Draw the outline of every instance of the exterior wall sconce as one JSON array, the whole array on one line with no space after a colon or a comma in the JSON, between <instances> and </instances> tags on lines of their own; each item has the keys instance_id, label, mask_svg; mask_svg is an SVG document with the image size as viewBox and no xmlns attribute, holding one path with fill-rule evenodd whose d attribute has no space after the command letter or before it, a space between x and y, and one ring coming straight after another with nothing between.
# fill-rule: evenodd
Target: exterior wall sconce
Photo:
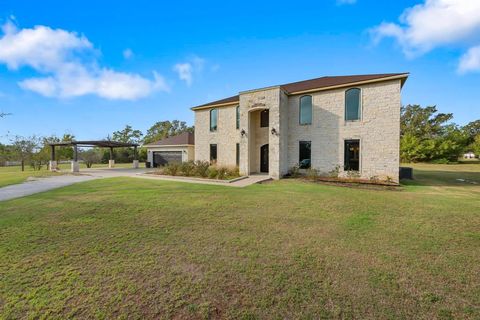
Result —
<instances>
[{"instance_id":1,"label":"exterior wall sconce","mask_svg":"<svg viewBox=\"0 0 480 320\"><path fill-rule=\"evenodd\" d=\"M271 130L271 134L274 135L278 135L278 134L275 128L272 128Z\"/></svg>"},{"instance_id":2,"label":"exterior wall sconce","mask_svg":"<svg viewBox=\"0 0 480 320\"><path fill-rule=\"evenodd\" d=\"M240 131L242 137L246 135L246 133L244 129L242 129L241 132Z\"/></svg>"}]
</instances>

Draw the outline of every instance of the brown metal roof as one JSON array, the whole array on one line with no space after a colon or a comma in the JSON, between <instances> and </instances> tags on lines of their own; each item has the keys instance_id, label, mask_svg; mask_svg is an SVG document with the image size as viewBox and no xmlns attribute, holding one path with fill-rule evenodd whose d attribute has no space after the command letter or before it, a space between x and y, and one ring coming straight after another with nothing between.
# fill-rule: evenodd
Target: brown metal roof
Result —
<instances>
[{"instance_id":1,"label":"brown metal roof","mask_svg":"<svg viewBox=\"0 0 480 320\"><path fill-rule=\"evenodd\" d=\"M158 141L146 144L147 145L167 146L168 145L194 145L194 133L189 132L185 132L178 135L168 137Z\"/></svg>"},{"instance_id":2,"label":"brown metal roof","mask_svg":"<svg viewBox=\"0 0 480 320\"><path fill-rule=\"evenodd\" d=\"M395 77L398 76L405 76L405 79L408 77L408 73L389 73L387 74L376 74L360 75L338 76L328 76L307 80L296 82L280 85L281 88L289 94L293 94L299 92L325 88L338 86L351 84L359 82L374 80L382 81L383 78ZM193 109L203 107L238 102L239 100L239 95L238 95L194 107ZM401 82L403 86L405 80Z\"/></svg>"}]
</instances>

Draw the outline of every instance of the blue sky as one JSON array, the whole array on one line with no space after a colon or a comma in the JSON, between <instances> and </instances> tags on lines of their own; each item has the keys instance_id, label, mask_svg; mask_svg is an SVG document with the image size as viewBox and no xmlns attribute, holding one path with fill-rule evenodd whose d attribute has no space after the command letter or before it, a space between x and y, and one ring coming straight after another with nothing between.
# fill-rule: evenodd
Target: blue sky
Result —
<instances>
[{"instance_id":1,"label":"blue sky","mask_svg":"<svg viewBox=\"0 0 480 320\"><path fill-rule=\"evenodd\" d=\"M8 135L44 135L70 133L81 139L100 139L128 124L145 132L155 121L179 119L194 124L190 107L232 95L244 90L329 75L405 72L412 73L403 90L403 104L416 103L424 105L436 104L441 112L453 112L457 123L464 124L480 118L480 6L468 0L390 1L356 0L334 0L293 2L267 1L129 1L4 1L0 2L0 23L3 27L0 38L0 111L13 114L0 120L0 141L8 141Z\"/></svg>"}]
</instances>

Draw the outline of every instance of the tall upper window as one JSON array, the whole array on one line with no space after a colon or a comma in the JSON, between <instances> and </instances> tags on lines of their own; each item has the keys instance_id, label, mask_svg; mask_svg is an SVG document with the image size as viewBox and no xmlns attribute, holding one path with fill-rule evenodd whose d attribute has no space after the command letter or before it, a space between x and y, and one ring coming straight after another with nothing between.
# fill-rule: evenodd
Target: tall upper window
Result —
<instances>
[{"instance_id":1,"label":"tall upper window","mask_svg":"<svg viewBox=\"0 0 480 320\"><path fill-rule=\"evenodd\" d=\"M350 121L354 120L358 120L360 119L361 97L361 90L357 88L353 88L348 90L345 92L345 120Z\"/></svg>"},{"instance_id":2,"label":"tall upper window","mask_svg":"<svg viewBox=\"0 0 480 320\"><path fill-rule=\"evenodd\" d=\"M262 110L260 114L260 127L268 127L269 125L269 110Z\"/></svg>"},{"instance_id":3,"label":"tall upper window","mask_svg":"<svg viewBox=\"0 0 480 320\"><path fill-rule=\"evenodd\" d=\"M299 167L303 169L310 168L311 164L311 141L300 141L299 144Z\"/></svg>"},{"instance_id":4,"label":"tall upper window","mask_svg":"<svg viewBox=\"0 0 480 320\"><path fill-rule=\"evenodd\" d=\"M345 140L344 153L344 170L351 171L359 171L360 165L360 140L356 139L357 140Z\"/></svg>"},{"instance_id":5,"label":"tall upper window","mask_svg":"<svg viewBox=\"0 0 480 320\"><path fill-rule=\"evenodd\" d=\"M312 122L312 96L306 95L307 96L303 96L300 98L299 111L299 121L300 125L310 125Z\"/></svg>"},{"instance_id":6,"label":"tall upper window","mask_svg":"<svg viewBox=\"0 0 480 320\"><path fill-rule=\"evenodd\" d=\"M210 131L215 131L217 130L218 116L218 110L216 109L211 109L210 112Z\"/></svg>"},{"instance_id":7,"label":"tall upper window","mask_svg":"<svg viewBox=\"0 0 480 320\"><path fill-rule=\"evenodd\" d=\"M236 129L239 129L240 127L240 108L238 105L236 108Z\"/></svg>"}]
</instances>

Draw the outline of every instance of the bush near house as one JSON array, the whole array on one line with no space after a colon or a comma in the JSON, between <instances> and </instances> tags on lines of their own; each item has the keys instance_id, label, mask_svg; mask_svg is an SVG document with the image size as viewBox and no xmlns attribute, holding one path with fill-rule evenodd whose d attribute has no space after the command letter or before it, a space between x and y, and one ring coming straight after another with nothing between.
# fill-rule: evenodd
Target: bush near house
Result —
<instances>
[{"instance_id":1,"label":"bush near house","mask_svg":"<svg viewBox=\"0 0 480 320\"><path fill-rule=\"evenodd\" d=\"M180 176L204 178L224 180L228 180L236 178L240 176L238 167L228 167L224 166L212 165L207 161L190 161L182 163L173 162L166 165L160 168L153 173L160 175Z\"/></svg>"}]
</instances>

